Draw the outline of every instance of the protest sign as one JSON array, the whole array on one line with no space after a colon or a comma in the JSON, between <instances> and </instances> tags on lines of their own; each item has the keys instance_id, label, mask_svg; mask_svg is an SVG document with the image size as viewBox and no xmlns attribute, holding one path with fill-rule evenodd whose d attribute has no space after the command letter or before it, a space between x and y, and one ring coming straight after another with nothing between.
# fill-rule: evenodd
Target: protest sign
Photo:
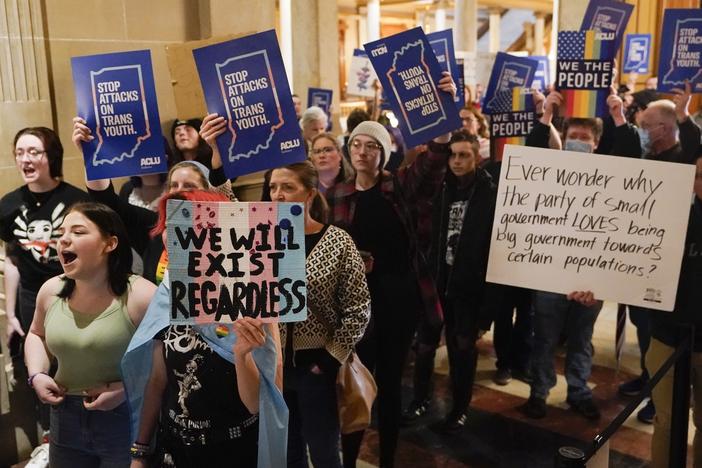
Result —
<instances>
[{"instance_id":1,"label":"protest sign","mask_svg":"<svg viewBox=\"0 0 702 468\"><path fill-rule=\"evenodd\" d=\"M492 147L491 153L493 161L501 161L505 145L524 145L527 137L533 128L535 118L535 107L531 90L526 88L513 88L512 90L504 91L496 94L494 101L493 110L490 116L490 135Z\"/></svg>"},{"instance_id":2,"label":"protest sign","mask_svg":"<svg viewBox=\"0 0 702 468\"><path fill-rule=\"evenodd\" d=\"M613 54L617 52L621 44L623 35L634 7L635 6L624 1L610 0L590 0L581 25L580 31L594 30L599 32L598 39L612 41L611 49Z\"/></svg>"},{"instance_id":3,"label":"protest sign","mask_svg":"<svg viewBox=\"0 0 702 468\"><path fill-rule=\"evenodd\" d=\"M551 82L550 79L550 69L549 58L546 56L530 56L529 58L537 62L538 64L531 87L537 90L542 91L547 90Z\"/></svg>"},{"instance_id":4,"label":"protest sign","mask_svg":"<svg viewBox=\"0 0 702 468\"><path fill-rule=\"evenodd\" d=\"M650 62L651 34L627 34L625 38L624 60L623 73L637 73L644 74L649 72Z\"/></svg>"},{"instance_id":5,"label":"protest sign","mask_svg":"<svg viewBox=\"0 0 702 468\"><path fill-rule=\"evenodd\" d=\"M562 31L558 33L558 51L556 85L557 90L563 95L565 102L564 117L604 117L608 111L606 100L609 94L613 79L614 62L611 41L598 40L596 31L591 30L586 32L568 31Z\"/></svg>"},{"instance_id":6,"label":"protest sign","mask_svg":"<svg viewBox=\"0 0 702 468\"><path fill-rule=\"evenodd\" d=\"M463 99L463 105L465 105L465 84L466 86L465 77L465 64L464 59L458 58L456 60L459 82L458 80L457 85L460 89L462 93Z\"/></svg>"},{"instance_id":7,"label":"protest sign","mask_svg":"<svg viewBox=\"0 0 702 468\"><path fill-rule=\"evenodd\" d=\"M243 316L259 318L267 322L288 322L305 320L307 315L305 263L304 208L302 204L288 203L240 203L194 202L182 200L167 200L167 241L169 278L171 285L171 323L198 324L217 322L231 322Z\"/></svg>"},{"instance_id":8,"label":"protest sign","mask_svg":"<svg viewBox=\"0 0 702 468\"><path fill-rule=\"evenodd\" d=\"M506 147L502 163L487 275L487 281L564 294L574 291L592 291L596 298L668 311L674 306L696 167L689 165L510 145Z\"/></svg>"},{"instance_id":9,"label":"protest sign","mask_svg":"<svg viewBox=\"0 0 702 468\"><path fill-rule=\"evenodd\" d=\"M453 34L451 29L448 29L427 34L427 38L431 45L438 62L442 70L450 73L457 87L457 91L455 101L459 109L463 107L465 103L465 98L462 83L462 76L460 75L453 43Z\"/></svg>"},{"instance_id":10,"label":"protest sign","mask_svg":"<svg viewBox=\"0 0 702 468\"><path fill-rule=\"evenodd\" d=\"M77 114L85 120L95 138L91 141L82 143L87 179L91 180L166 172L167 164L155 90L150 51L143 50L79 57L73 57L71 61L77 105Z\"/></svg>"},{"instance_id":11,"label":"protest sign","mask_svg":"<svg viewBox=\"0 0 702 468\"><path fill-rule=\"evenodd\" d=\"M484 98L483 112L490 114L495 100L495 95L500 92L510 90L516 87L531 87L534 76L538 65L537 62L525 57L520 57L505 53L499 52L496 56Z\"/></svg>"},{"instance_id":12,"label":"protest sign","mask_svg":"<svg viewBox=\"0 0 702 468\"><path fill-rule=\"evenodd\" d=\"M352 95L371 98L376 94L372 84L378 78L365 51L360 49L355 49L350 62L347 85L347 94Z\"/></svg>"},{"instance_id":13,"label":"protest sign","mask_svg":"<svg viewBox=\"0 0 702 468\"><path fill-rule=\"evenodd\" d=\"M399 121L399 126L408 148L423 144L437 136L447 133L461 126L458 110L451 95L438 89L438 84L442 76L442 70L422 29L419 27L363 45L382 85L389 104Z\"/></svg>"},{"instance_id":14,"label":"protest sign","mask_svg":"<svg viewBox=\"0 0 702 468\"><path fill-rule=\"evenodd\" d=\"M658 72L658 91L670 91L674 88L684 88L685 80L689 80L693 92L702 94L702 9L666 9L664 14L662 36L665 40L661 42L660 56Z\"/></svg>"},{"instance_id":15,"label":"protest sign","mask_svg":"<svg viewBox=\"0 0 702 468\"><path fill-rule=\"evenodd\" d=\"M228 120L227 130L217 138L216 143L221 155L225 172L229 178L304 160L306 156L279 47L274 29L225 42L194 49L193 53L209 112L218 114Z\"/></svg>"},{"instance_id":16,"label":"protest sign","mask_svg":"<svg viewBox=\"0 0 702 468\"><path fill-rule=\"evenodd\" d=\"M315 106L321 108L327 116L328 121L327 130L328 132L331 128L332 123L331 120L331 113L330 108L332 104L333 90L329 89L315 88L308 88L308 94L307 107Z\"/></svg>"}]
</instances>

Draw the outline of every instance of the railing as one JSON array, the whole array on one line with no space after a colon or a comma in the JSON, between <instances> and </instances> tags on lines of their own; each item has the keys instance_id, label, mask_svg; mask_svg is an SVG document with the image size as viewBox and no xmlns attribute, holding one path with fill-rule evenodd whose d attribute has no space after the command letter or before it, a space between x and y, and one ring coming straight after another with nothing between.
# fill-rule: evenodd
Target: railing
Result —
<instances>
[{"instance_id":1,"label":"railing","mask_svg":"<svg viewBox=\"0 0 702 468\"><path fill-rule=\"evenodd\" d=\"M564 446L557 449L555 468L576 468L585 467L587 463L607 442L619 429L627 419L650 393L672 366L675 366L674 375L669 460L668 467L684 467L686 463L687 450L690 391L691 350L694 342L694 327L690 326L684 329L685 335L680 344L662 366L649 380L639 395L634 398L601 433L594 437L589 446L581 447Z\"/></svg>"}]
</instances>

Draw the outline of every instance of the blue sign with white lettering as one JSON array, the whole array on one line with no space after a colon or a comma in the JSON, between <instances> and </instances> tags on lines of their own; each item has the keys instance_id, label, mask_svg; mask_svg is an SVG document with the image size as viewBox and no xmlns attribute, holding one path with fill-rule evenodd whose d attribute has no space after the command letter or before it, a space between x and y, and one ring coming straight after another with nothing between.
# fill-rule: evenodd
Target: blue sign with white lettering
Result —
<instances>
[{"instance_id":1,"label":"blue sign with white lettering","mask_svg":"<svg viewBox=\"0 0 702 468\"><path fill-rule=\"evenodd\" d=\"M609 0L591 0L586 11L583 21L580 28L580 31L594 30L599 32L598 39L613 41L611 49L612 53L616 53L619 49L623 36L634 6L623 1Z\"/></svg>"},{"instance_id":2,"label":"blue sign with white lettering","mask_svg":"<svg viewBox=\"0 0 702 468\"><path fill-rule=\"evenodd\" d=\"M456 60L452 33L452 29L449 29L427 34L427 37L432 47L438 62L443 71L449 72L457 86L457 94L455 100L457 107L462 108L465 104L464 89L462 85L463 79Z\"/></svg>"},{"instance_id":3,"label":"blue sign with white lettering","mask_svg":"<svg viewBox=\"0 0 702 468\"><path fill-rule=\"evenodd\" d=\"M150 50L136 51L77 57L71 59L78 115L85 120L95 138L91 141L82 143L86 172L88 180L167 172L167 162L161 129L152 69Z\"/></svg>"},{"instance_id":4,"label":"blue sign with white lettering","mask_svg":"<svg viewBox=\"0 0 702 468\"><path fill-rule=\"evenodd\" d=\"M623 59L624 63L623 70L624 73L638 73L643 74L649 72L651 43L652 38L651 34L627 34L625 40L624 58Z\"/></svg>"},{"instance_id":5,"label":"blue sign with white lettering","mask_svg":"<svg viewBox=\"0 0 702 468\"><path fill-rule=\"evenodd\" d=\"M510 90L516 87L530 88L538 65L537 61L528 58L515 56L507 53L498 52L496 56L487 89L484 98L484 103L483 108L485 113L491 113L495 104L493 101L497 93Z\"/></svg>"},{"instance_id":6,"label":"blue sign with white lettering","mask_svg":"<svg viewBox=\"0 0 702 468\"><path fill-rule=\"evenodd\" d=\"M664 14L662 36L665 40L661 42L660 56L658 74L658 90L665 92L670 91L674 88L684 88L685 80L689 80L693 92L702 93L702 9L666 9Z\"/></svg>"},{"instance_id":7,"label":"blue sign with white lettering","mask_svg":"<svg viewBox=\"0 0 702 468\"><path fill-rule=\"evenodd\" d=\"M550 84L550 73L549 58L546 56L530 56L529 58L537 62L538 64L531 87L537 90L542 91L547 90Z\"/></svg>"},{"instance_id":8,"label":"blue sign with white lettering","mask_svg":"<svg viewBox=\"0 0 702 468\"><path fill-rule=\"evenodd\" d=\"M227 177L231 178L245 174L286 165L304 160L306 156L275 31L271 30L196 49L193 53L205 96L208 111L226 117L228 130L217 138L217 146L220 152Z\"/></svg>"}]
</instances>

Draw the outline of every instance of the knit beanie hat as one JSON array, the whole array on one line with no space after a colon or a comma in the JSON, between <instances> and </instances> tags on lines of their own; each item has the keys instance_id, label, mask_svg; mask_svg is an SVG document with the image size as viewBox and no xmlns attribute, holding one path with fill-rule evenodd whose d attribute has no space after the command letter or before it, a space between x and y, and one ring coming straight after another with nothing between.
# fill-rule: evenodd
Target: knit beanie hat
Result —
<instances>
[{"instance_id":1,"label":"knit beanie hat","mask_svg":"<svg viewBox=\"0 0 702 468\"><path fill-rule=\"evenodd\" d=\"M178 163L173 168L180 168L184 166L191 166L202 174L204 178L207 182L207 188L213 188L209 182L209 176L210 170L203 164L197 161L191 160L185 160Z\"/></svg>"},{"instance_id":2,"label":"knit beanie hat","mask_svg":"<svg viewBox=\"0 0 702 468\"><path fill-rule=\"evenodd\" d=\"M174 139L175 130L178 126L185 125L193 127L198 133L202 124L202 120L197 118L192 118L187 120L177 119L174 121L171 127L171 139Z\"/></svg>"},{"instance_id":3,"label":"knit beanie hat","mask_svg":"<svg viewBox=\"0 0 702 468\"><path fill-rule=\"evenodd\" d=\"M389 133L380 123L373 121L364 121L357 125L349 137L349 146L357 134L358 135L366 135L374 138L383 149L383 157L384 163L387 163L391 153L391 139Z\"/></svg>"}]
</instances>

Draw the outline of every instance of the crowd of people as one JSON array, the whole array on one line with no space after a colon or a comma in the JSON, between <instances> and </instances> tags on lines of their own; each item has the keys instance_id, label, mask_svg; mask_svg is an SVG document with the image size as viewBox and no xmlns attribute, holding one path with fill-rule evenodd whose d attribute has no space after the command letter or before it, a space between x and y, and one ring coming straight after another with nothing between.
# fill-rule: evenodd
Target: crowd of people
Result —
<instances>
[{"instance_id":1,"label":"crowd of people","mask_svg":"<svg viewBox=\"0 0 702 468\"><path fill-rule=\"evenodd\" d=\"M215 139L226 130L226 118L215 114L173 122L168 174L132 177L117 194L110 179L86 181L86 192L62 180L63 147L55 131L41 126L20 130L13 141L14 160L25 184L0 199L0 236L6 244L5 281L8 336L23 337L28 386L37 394L37 418L47 432L51 467L143 466L277 466L285 458L289 467L355 467L364 437L364 430L341 434L336 385L338 371L354 351L376 380L380 467L394 466L401 426L422 423L434 399L432 380L436 351L444 333L450 368L451 404L437 431L452 434L471 424L469 412L478 358L477 342L494 324L495 384L507 386L514 377L530 384L530 397L521 409L530 419L547 417L547 396L556 383L554 360L557 346L564 342L568 405L586 419L601 417L588 383L592 366L592 333L603 302L590 290L576 290L566 295L489 283L485 279L501 164L492 157L488 121L472 99L460 111L462 127L416 148L405 148L400 131L386 124L377 109L355 109L348 117L345 135L330 134L327 114L318 108L301 109L299 97L293 96L309 160L267 171L261 200L304 203L308 320L275 326L247 316L229 325L171 325L166 225L168 199L236 203L231 181L226 177ZM668 100L651 89L635 92L632 84L610 93L606 119L560 118L558 110L566 104L560 92L534 92L537 118L525 145L697 165L694 192L675 312L669 314L631 306L628 310L639 334L642 374L619 387L622 394L637 394L678 343L687 325L695 323L702 273L702 160L700 128L690 116L690 88L679 90ZM666 466L672 394L672 373L654 389L651 401L638 417L655 425L652 449L653 466ZM82 115L73 119L72 141L77 150L94 138ZM402 406L402 377L409 355L414 355L413 398ZM693 361L695 401L702 404L702 387L698 374L702 339L696 339ZM456 95L454 82L446 73L438 84L441 92ZM702 439L694 443L695 460L702 460ZM696 410L694 420L696 428L702 421Z\"/></svg>"}]
</instances>

